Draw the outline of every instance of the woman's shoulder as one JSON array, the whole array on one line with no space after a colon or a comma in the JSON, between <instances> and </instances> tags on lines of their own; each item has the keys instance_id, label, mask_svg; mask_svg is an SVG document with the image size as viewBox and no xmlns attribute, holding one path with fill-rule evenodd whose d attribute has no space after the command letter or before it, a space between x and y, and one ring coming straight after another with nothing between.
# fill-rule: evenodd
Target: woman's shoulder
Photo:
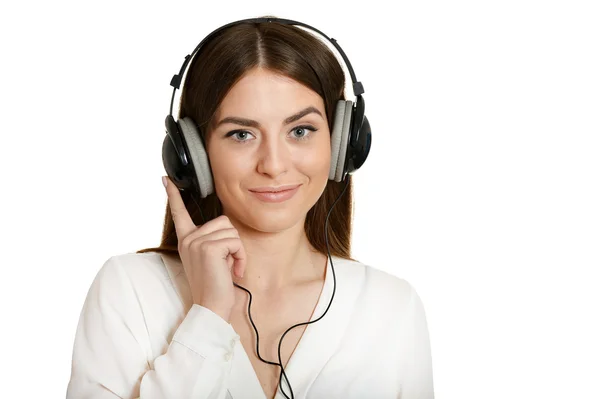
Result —
<instances>
[{"instance_id":1,"label":"woman's shoulder","mask_svg":"<svg viewBox=\"0 0 600 399\"><path fill-rule=\"evenodd\" d=\"M415 323L419 323L419 329L423 328L421 322L425 317L423 305L419 296L412 283L406 279L367 262L343 260L336 269L336 275L340 269L343 277L338 280L339 286L346 285L342 289L346 293L343 303L351 304L353 315L353 319L357 321L353 326L367 334L372 334L382 339L387 338L394 340L398 337L408 333L415 328Z\"/></svg>"},{"instance_id":2,"label":"woman's shoulder","mask_svg":"<svg viewBox=\"0 0 600 399\"><path fill-rule=\"evenodd\" d=\"M176 259L172 256L170 261L164 261L168 256L155 252L144 253L122 253L108 257L100 268L89 289L80 318L80 324L97 332L98 324L105 323L106 332L112 329L112 334L126 336L133 334L136 341L145 345L149 360L166 351L166 346L179 325L185 317L191 305L186 288L186 280L181 278L186 274L177 265Z\"/></svg>"},{"instance_id":3,"label":"woman's shoulder","mask_svg":"<svg viewBox=\"0 0 600 399\"><path fill-rule=\"evenodd\" d=\"M104 271L108 274L115 274L124 273L132 280L143 282L148 282L154 279L163 280L168 280L182 273L182 267L178 256L174 255L155 252L131 253L122 253L111 256L105 261L101 268L100 272Z\"/></svg>"},{"instance_id":4,"label":"woman's shoulder","mask_svg":"<svg viewBox=\"0 0 600 399\"><path fill-rule=\"evenodd\" d=\"M144 253L124 253L113 255L106 260L96 276L94 284L106 288L111 291L113 295L129 295L125 292L133 292L138 299L143 298L148 302L160 301L169 298L179 297L182 303L186 303L189 290L186 286L185 275L178 256L154 252L146 252Z\"/></svg>"},{"instance_id":5,"label":"woman's shoulder","mask_svg":"<svg viewBox=\"0 0 600 399\"><path fill-rule=\"evenodd\" d=\"M157 252L152 252L136 253L131 252L127 253L122 253L111 256L104 263L103 268L120 268L129 274L134 276L140 274L144 275L153 274L160 276L167 276L167 270L166 265L163 259L164 255Z\"/></svg>"},{"instance_id":6,"label":"woman's shoulder","mask_svg":"<svg viewBox=\"0 0 600 399\"><path fill-rule=\"evenodd\" d=\"M362 288L364 292L378 298L385 298L385 300L392 300L397 304L411 300L416 293L414 286L406 279L387 271L377 266L357 260L340 259L343 263L345 271L355 278L360 278L362 283Z\"/></svg>"}]
</instances>

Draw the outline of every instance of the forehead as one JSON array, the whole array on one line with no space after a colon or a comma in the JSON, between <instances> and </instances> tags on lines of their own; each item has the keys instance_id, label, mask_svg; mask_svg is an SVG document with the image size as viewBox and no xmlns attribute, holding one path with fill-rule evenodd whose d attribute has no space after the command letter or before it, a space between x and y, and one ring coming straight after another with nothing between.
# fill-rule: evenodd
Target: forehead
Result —
<instances>
[{"instance_id":1,"label":"forehead","mask_svg":"<svg viewBox=\"0 0 600 399\"><path fill-rule=\"evenodd\" d=\"M312 105L321 111L325 116L324 103L319 94L292 78L261 68L255 68L244 75L234 84L221 103L217 112L219 118L231 115L252 118L277 118L281 120L305 107Z\"/></svg>"}]
</instances>

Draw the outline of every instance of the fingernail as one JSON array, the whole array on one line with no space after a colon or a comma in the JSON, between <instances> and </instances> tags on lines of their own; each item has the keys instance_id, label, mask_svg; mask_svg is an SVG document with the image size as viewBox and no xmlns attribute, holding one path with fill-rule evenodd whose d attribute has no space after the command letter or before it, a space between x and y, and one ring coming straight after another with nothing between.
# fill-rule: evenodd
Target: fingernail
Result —
<instances>
[{"instance_id":1,"label":"fingernail","mask_svg":"<svg viewBox=\"0 0 600 399\"><path fill-rule=\"evenodd\" d=\"M165 176L162 176L162 181L165 188L167 188L167 180Z\"/></svg>"}]
</instances>

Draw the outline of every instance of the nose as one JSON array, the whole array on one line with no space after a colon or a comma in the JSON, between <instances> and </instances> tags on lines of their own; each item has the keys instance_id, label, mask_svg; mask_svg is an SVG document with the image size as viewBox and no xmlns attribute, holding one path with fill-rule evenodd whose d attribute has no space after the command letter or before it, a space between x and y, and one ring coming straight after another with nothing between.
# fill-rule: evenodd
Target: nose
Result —
<instances>
[{"instance_id":1,"label":"nose","mask_svg":"<svg viewBox=\"0 0 600 399\"><path fill-rule=\"evenodd\" d=\"M275 179L288 171L291 157L290 150L285 142L285 138L282 138L278 135L273 135L268 137L264 136L266 137L263 141L258 151L258 156L257 171L262 174L269 176L271 178Z\"/></svg>"}]
</instances>

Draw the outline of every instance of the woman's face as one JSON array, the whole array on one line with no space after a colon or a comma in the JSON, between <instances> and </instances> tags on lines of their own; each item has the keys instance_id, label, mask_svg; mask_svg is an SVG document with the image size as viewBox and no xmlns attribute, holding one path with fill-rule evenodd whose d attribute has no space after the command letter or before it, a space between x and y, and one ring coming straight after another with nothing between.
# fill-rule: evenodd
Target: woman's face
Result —
<instances>
[{"instance_id":1,"label":"woman's face","mask_svg":"<svg viewBox=\"0 0 600 399\"><path fill-rule=\"evenodd\" d=\"M328 178L331 158L330 137L323 100L317 93L290 78L262 69L256 68L244 75L232 88L222 102L215 116L215 126L208 136L207 149L214 179L216 193L222 204L226 215L256 230L266 232L278 232L289 228L304 220L307 213L324 191ZM289 186L299 186L292 197L278 202L269 201L256 194L254 190L262 188Z\"/></svg>"}]
</instances>

